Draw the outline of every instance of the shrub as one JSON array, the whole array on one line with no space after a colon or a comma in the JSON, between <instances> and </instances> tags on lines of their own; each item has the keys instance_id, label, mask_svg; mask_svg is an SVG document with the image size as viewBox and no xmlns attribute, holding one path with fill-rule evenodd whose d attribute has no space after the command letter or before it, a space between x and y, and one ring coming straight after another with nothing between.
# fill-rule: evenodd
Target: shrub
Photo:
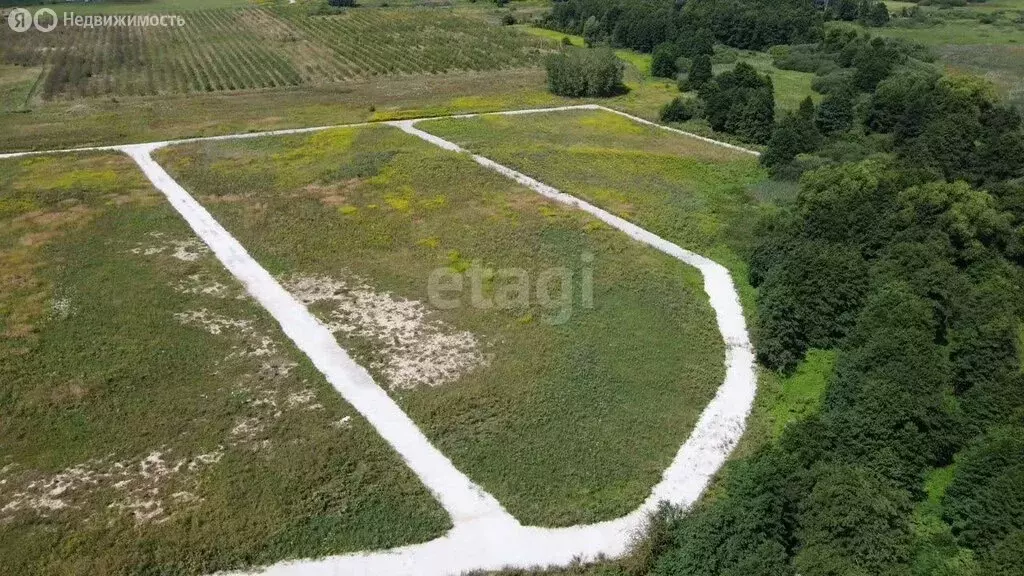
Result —
<instances>
[{"instance_id":1,"label":"shrub","mask_svg":"<svg viewBox=\"0 0 1024 576\"><path fill-rule=\"evenodd\" d=\"M698 115L698 104L694 99L686 98L676 97L661 109L660 117L662 121L669 122L684 122Z\"/></svg>"},{"instance_id":2,"label":"shrub","mask_svg":"<svg viewBox=\"0 0 1024 576\"><path fill-rule=\"evenodd\" d=\"M961 545L984 549L992 547L1011 534L1024 529L1024 428L1018 425L995 430L965 452L958 461L954 478L946 494L944 504L944 517L951 525Z\"/></svg>"},{"instance_id":3,"label":"shrub","mask_svg":"<svg viewBox=\"0 0 1024 576\"><path fill-rule=\"evenodd\" d=\"M554 94L572 97L594 97L611 96L622 89L622 64L609 48L598 48L592 49L567 47L558 53L550 56L546 63L549 90Z\"/></svg>"},{"instance_id":4,"label":"shrub","mask_svg":"<svg viewBox=\"0 0 1024 576\"><path fill-rule=\"evenodd\" d=\"M603 41L605 36L605 32L601 24L595 16L590 16L584 24L582 31L582 35L587 46L592 46L597 45Z\"/></svg>"},{"instance_id":5,"label":"shrub","mask_svg":"<svg viewBox=\"0 0 1024 576\"><path fill-rule=\"evenodd\" d=\"M818 128L823 134L830 135L847 131L852 127L855 115L853 94L849 91L840 90L826 95L818 109L815 121Z\"/></svg>"},{"instance_id":6,"label":"shrub","mask_svg":"<svg viewBox=\"0 0 1024 576\"><path fill-rule=\"evenodd\" d=\"M698 90L706 84L713 76L711 60L709 56L701 54L694 58L688 72L688 83L689 89Z\"/></svg>"},{"instance_id":7,"label":"shrub","mask_svg":"<svg viewBox=\"0 0 1024 576\"><path fill-rule=\"evenodd\" d=\"M853 78L854 70L848 68L844 68L829 72L823 75L815 76L812 80L811 86L813 90L821 94L829 94L844 91L853 91Z\"/></svg>"},{"instance_id":8,"label":"shrub","mask_svg":"<svg viewBox=\"0 0 1024 576\"><path fill-rule=\"evenodd\" d=\"M766 144L770 138L774 125L774 96L771 78L758 74L748 63L740 62L733 70L722 73L702 87L700 94L705 106L705 115L714 130L736 134L749 141Z\"/></svg>"},{"instance_id":9,"label":"shrub","mask_svg":"<svg viewBox=\"0 0 1024 576\"><path fill-rule=\"evenodd\" d=\"M772 169L791 162L797 155L814 151L820 145L821 137L814 122L815 109L810 97L806 97L797 113L788 114L776 125L766 151L761 157L761 163L768 168Z\"/></svg>"},{"instance_id":10,"label":"shrub","mask_svg":"<svg viewBox=\"0 0 1024 576\"><path fill-rule=\"evenodd\" d=\"M651 73L653 77L670 78L674 78L677 72L676 65L676 60L679 56L678 48L674 44L666 42L658 45L653 52L651 68Z\"/></svg>"}]
</instances>

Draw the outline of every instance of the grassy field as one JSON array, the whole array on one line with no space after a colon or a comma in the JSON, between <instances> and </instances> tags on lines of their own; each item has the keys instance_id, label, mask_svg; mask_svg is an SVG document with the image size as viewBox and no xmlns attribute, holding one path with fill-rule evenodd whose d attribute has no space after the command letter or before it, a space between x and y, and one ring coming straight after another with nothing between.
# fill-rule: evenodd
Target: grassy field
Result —
<instances>
[{"instance_id":1,"label":"grassy field","mask_svg":"<svg viewBox=\"0 0 1024 576\"><path fill-rule=\"evenodd\" d=\"M419 127L516 169L628 219L669 240L726 265L733 273L750 324L753 320L755 290L747 282L746 259L753 241L754 224L762 213L792 199L792 186L773 186L755 158L689 138L646 127L609 113L583 111L529 115L512 118L496 117L421 122ZM775 410L787 411L811 394L789 390L790 384L768 371L759 372L759 397L750 420L751 432L745 435L737 453L751 450L772 437L781 420ZM824 376L829 359L822 356L820 364L805 371ZM807 376L803 390L824 385Z\"/></svg>"},{"instance_id":2,"label":"grassy field","mask_svg":"<svg viewBox=\"0 0 1024 576\"><path fill-rule=\"evenodd\" d=\"M274 274L333 328L340 339L457 466L494 495L516 517L529 524L564 525L619 517L643 502L724 377L723 346L697 272L612 230L580 212L561 207L493 172L388 126L362 129L338 129L315 135L186 145L161 151L159 159ZM465 290L451 309L431 297L430 277L438 271L465 275ZM511 287L510 273L526 273L529 286L526 299L501 300ZM482 299L474 304L471 285L476 274ZM540 291L558 296L545 305ZM566 280L542 281L551 272ZM392 325L400 309L405 321ZM449 342L440 351L431 342Z\"/></svg>"},{"instance_id":3,"label":"grassy field","mask_svg":"<svg viewBox=\"0 0 1024 576\"><path fill-rule=\"evenodd\" d=\"M7 65L0 65L0 114L7 112L19 111L25 108L29 97L40 75L42 69L38 67L23 67Z\"/></svg>"},{"instance_id":4,"label":"grassy field","mask_svg":"<svg viewBox=\"0 0 1024 576\"><path fill-rule=\"evenodd\" d=\"M783 70L774 66L771 56L765 53L746 51L739 51L737 61L747 62L762 74L766 74L772 78L777 110L796 110L804 99L809 96L816 102L820 102L822 96L812 90L811 85L814 74L789 70ZM735 63L714 65L713 70L716 74L735 68Z\"/></svg>"},{"instance_id":5,"label":"grassy field","mask_svg":"<svg viewBox=\"0 0 1024 576\"><path fill-rule=\"evenodd\" d=\"M253 303L125 156L101 154L0 161L0 573L41 575L204 574L225 568L425 541L450 527L446 516L427 491L361 417L343 402L312 365L288 342L268 314Z\"/></svg>"},{"instance_id":6,"label":"grassy field","mask_svg":"<svg viewBox=\"0 0 1024 576\"><path fill-rule=\"evenodd\" d=\"M182 13L183 26L108 26L87 28L61 25L51 33L34 32L18 33L0 26L0 63L24 66L46 66L47 74L36 94L43 99L215 92L343 82L382 75L491 70L536 66L549 43L496 26L482 25L479 20L445 10L396 10L364 8L327 16L311 16L303 8L289 7L196 10Z\"/></svg>"},{"instance_id":7,"label":"grassy field","mask_svg":"<svg viewBox=\"0 0 1024 576\"><path fill-rule=\"evenodd\" d=\"M597 111L576 111L511 117L488 116L469 119L437 120L420 123L420 127L596 204L682 246L719 261L738 273L740 281L746 277L742 255L751 241L751 225L760 210L747 188L767 178L756 158L693 139L641 125L610 113Z\"/></svg>"},{"instance_id":8,"label":"grassy field","mask_svg":"<svg viewBox=\"0 0 1024 576\"><path fill-rule=\"evenodd\" d=\"M1004 12L1004 17L994 23L983 23L977 17L978 13L993 10L1024 10L1024 4L1018 0L1008 0L1002 3L988 2L981 4L973 4L957 13L933 12L932 25L910 28L892 26L871 30L877 34L910 40L929 46L950 73L968 73L984 77L993 83L1006 99L1019 106L1024 105L1024 24L1015 21L1024 22L1024 12Z\"/></svg>"},{"instance_id":9,"label":"grassy field","mask_svg":"<svg viewBox=\"0 0 1024 576\"><path fill-rule=\"evenodd\" d=\"M544 72L538 68L494 72L381 77L339 85L309 86L272 90L211 93L136 98L123 100L95 99L76 101L55 101L33 106L29 113L0 113L0 151L61 148L94 144L128 143L265 130L314 126L413 116L423 116L544 106L572 103L546 92Z\"/></svg>"}]
</instances>

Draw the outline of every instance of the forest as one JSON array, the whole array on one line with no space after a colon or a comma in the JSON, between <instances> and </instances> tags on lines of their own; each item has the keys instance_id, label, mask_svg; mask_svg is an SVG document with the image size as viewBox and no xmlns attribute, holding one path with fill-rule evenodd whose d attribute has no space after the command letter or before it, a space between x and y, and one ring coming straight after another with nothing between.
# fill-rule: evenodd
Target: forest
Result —
<instances>
[{"instance_id":1,"label":"forest","mask_svg":"<svg viewBox=\"0 0 1024 576\"><path fill-rule=\"evenodd\" d=\"M547 25L584 36L588 42L654 52L653 74L671 77L680 71L680 89L696 91L697 98L681 95L661 111L664 122L703 116L714 130L767 146L761 160L776 179L799 182L798 195L761 219L749 261L749 282L757 288L755 345L763 368L792 375L810 350L836 350L839 358L827 382L820 410L788 426L781 436L731 464L710 496L684 515L667 509L654 523L642 568L626 572L679 576L1019 575L1024 573L1024 380L1021 369L1020 319L1024 310L1024 125L1020 112L1003 101L989 83L975 76L944 74L920 45L873 35L862 28L887 22L871 3L838 2L825 9L801 0L690 0L686 2L572 0L556 3ZM744 63L713 76L709 59L715 43L742 49L769 49L777 68L813 73L820 103L807 98L797 110L776 115L771 80ZM825 21L860 21L859 29ZM689 69L672 69L682 56Z\"/></svg>"}]
</instances>

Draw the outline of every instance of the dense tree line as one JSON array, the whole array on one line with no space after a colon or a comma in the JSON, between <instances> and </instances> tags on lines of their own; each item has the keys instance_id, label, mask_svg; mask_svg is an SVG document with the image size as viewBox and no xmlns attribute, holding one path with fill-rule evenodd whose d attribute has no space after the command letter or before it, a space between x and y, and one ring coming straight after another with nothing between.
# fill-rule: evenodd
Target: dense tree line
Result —
<instances>
[{"instance_id":1,"label":"dense tree line","mask_svg":"<svg viewBox=\"0 0 1024 576\"><path fill-rule=\"evenodd\" d=\"M1024 133L1020 113L1000 103L993 89L986 82L968 76L947 77L918 61L918 49L901 43L865 37L851 30L832 30L822 42L812 47L793 47L777 52L777 66L816 72L814 86L826 96L813 113L813 129L789 116L780 119L763 162L777 175L795 177L808 168L862 158L877 153L893 153L908 166L926 170L935 177L950 181L963 180L978 186L1024 176Z\"/></svg>"},{"instance_id":2,"label":"dense tree line","mask_svg":"<svg viewBox=\"0 0 1024 576\"><path fill-rule=\"evenodd\" d=\"M809 99L776 123L763 162L785 176L787 167L803 174L796 202L764 219L750 263L750 282L758 288L755 341L761 364L784 373L792 371L811 347L840 350L820 412L788 427L781 438L730 469L720 495L672 523L673 546L655 562L655 573L669 575L903 575L936 573L937 565L921 565L913 506L922 498L924 474L955 463L954 478L940 505L955 548L969 551L941 572L963 576L1019 576L1024 542L1024 384L1020 363L1020 320L1024 307L1022 241L1024 235L1024 133L1020 113L1000 103L987 84L971 77L945 77L918 62L914 48L838 30L809 50L782 51L777 58L818 69L824 100L817 106Z\"/></svg>"},{"instance_id":3,"label":"dense tree line","mask_svg":"<svg viewBox=\"0 0 1024 576\"><path fill-rule=\"evenodd\" d=\"M672 522L673 546L655 562L654 573L668 575L910 575L914 560L913 502L921 497L924 474L933 467L948 465L965 445L943 507L958 544L976 552L977 570L959 574L1017 575L1024 536L1024 421L1024 379L1021 375L1017 345L1021 299L1020 270L1011 249L1020 224L1021 184L1012 182L999 195L935 177L928 169L912 170L889 155L823 168L805 174L795 205L767 218L751 262L751 280L759 289L755 340L761 362L782 371L791 370L809 347L837 348L841 351L820 412L787 428L780 440L732 467L718 496ZM792 117L807 129L806 110Z\"/></svg>"},{"instance_id":4,"label":"dense tree line","mask_svg":"<svg viewBox=\"0 0 1024 576\"><path fill-rule=\"evenodd\" d=\"M644 52L652 52L660 43L678 44L684 53L693 42L703 42L705 32L709 33L712 40L734 47L748 49L762 49L774 45L817 41L821 36L824 16L810 0L689 0L683 3L672 0L566 0L557 2L543 23L550 28L583 36L590 43L603 42Z\"/></svg>"},{"instance_id":5,"label":"dense tree line","mask_svg":"<svg viewBox=\"0 0 1024 576\"><path fill-rule=\"evenodd\" d=\"M713 18L714 7L733 6L736 23L744 20L744 9L724 2L687 2L680 8L651 0L635 4L656 17L645 22L652 35L647 45L625 43L632 26L618 2L571 0L556 8L566 29L583 26L589 43L609 42L654 51L653 73L667 77L686 71L680 88L697 91L698 99L680 95L661 110L664 121L684 121L700 115L715 129L768 145L761 161L779 178L800 178L798 198L763 217L749 261L749 280L757 289L754 338L760 364L784 374L794 371L810 349L835 349L839 354L818 411L791 425L752 455L729 465L716 492L686 514L663 514L655 524L642 567L631 572L664 576L1021 576L1024 553L1024 376L1020 363L1020 318L1024 317L1024 119L978 78L941 75L920 47L839 27L772 50L777 67L812 72L820 103L806 98L797 110L775 117L771 80L744 63L716 76L711 75L711 43L743 45L756 35L734 36L713 25L709 34L672 35L691 18ZM923 529L920 508L926 496L925 478L946 466L953 476L947 490L937 492L938 537ZM872 3L834 2L819 17L850 20L883 19Z\"/></svg>"}]
</instances>

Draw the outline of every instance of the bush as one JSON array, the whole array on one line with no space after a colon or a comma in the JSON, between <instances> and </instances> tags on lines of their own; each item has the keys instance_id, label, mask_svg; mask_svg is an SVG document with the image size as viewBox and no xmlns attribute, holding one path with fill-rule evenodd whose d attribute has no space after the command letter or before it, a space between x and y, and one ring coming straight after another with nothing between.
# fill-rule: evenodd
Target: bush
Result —
<instances>
[{"instance_id":1,"label":"bush","mask_svg":"<svg viewBox=\"0 0 1024 576\"><path fill-rule=\"evenodd\" d=\"M549 90L554 94L571 97L597 97L610 96L619 92L622 87L622 64L609 48L598 48L592 49L567 47L558 53L550 56L546 63Z\"/></svg>"},{"instance_id":2,"label":"bush","mask_svg":"<svg viewBox=\"0 0 1024 576\"><path fill-rule=\"evenodd\" d=\"M840 92L853 90L853 78L854 70L847 68L832 71L820 76L815 76L812 80L811 86L813 90L821 94L830 94Z\"/></svg>"},{"instance_id":3,"label":"bush","mask_svg":"<svg viewBox=\"0 0 1024 576\"><path fill-rule=\"evenodd\" d=\"M705 107L705 115L714 130L736 134L749 141L766 144L770 138L774 125L774 98L772 82L770 77L758 74L749 64L740 61L733 70L724 72L705 84L699 92Z\"/></svg>"},{"instance_id":4,"label":"bush","mask_svg":"<svg viewBox=\"0 0 1024 576\"><path fill-rule=\"evenodd\" d=\"M815 121L818 128L823 134L828 135L836 134L847 131L852 127L855 116L853 94L849 91L840 90L827 94L818 109Z\"/></svg>"},{"instance_id":5,"label":"bush","mask_svg":"<svg viewBox=\"0 0 1024 576\"><path fill-rule=\"evenodd\" d=\"M962 545L984 549L992 548L1004 538L1024 529L1024 427L1012 426L995 430L964 453L957 463L954 479L947 491L944 503L944 516Z\"/></svg>"},{"instance_id":6,"label":"bush","mask_svg":"<svg viewBox=\"0 0 1024 576\"><path fill-rule=\"evenodd\" d=\"M697 101L689 98L685 99L680 97L676 97L661 109L660 117L663 122L684 122L699 115L698 105Z\"/></svg>"},{"instance_id":7,"label":"bush","mask_svg":"<svg viewBox=\"0 0 1024 576\"><path fill-rule=\"evenodd\" d=\"M777 68L802 72L821 74L827 74L838 67L833 56L822 52L817 45L801 45L788 47L788 50L783 50L778 46L773 56L773 63Z\"/></svg>"},{"instance_id":8,"label":"bush","mask_svg":"<svg viewBox=\"0 0 1024 576\"><path fill-rule=\"evenodd\" d=\"M687 75L689 89L698 90L704 86L713 77L712 64L710 57L706 55L698 55L693 59Z\"/></svg>"},{"instance_id":9,"label":"bush","mask_svg":"<svg viewBox=\"0 0 1024 576\"><path fill-rule=\"evenodd\" d=\"M651 73L653 77L672 78L677 74L676 61L679 56L679 52L676 46L671 43L661 43L655 49L652 56Z\"/></svg>"},{"instance_id":10,"label":"bush","mask_svg":"<svg viewBox=\"0 0 1024 576\"><path fill-rule=\"evenodd\" d=\"M812 99L808 96L802 103L797 113L786 114L775 127L767 149L761 157L761 163L768 168L772 169L790 162L799 154L812 152L817 149L821 142L821 136L814 122L815 108Z\"/></svg>"}]
</instances>

